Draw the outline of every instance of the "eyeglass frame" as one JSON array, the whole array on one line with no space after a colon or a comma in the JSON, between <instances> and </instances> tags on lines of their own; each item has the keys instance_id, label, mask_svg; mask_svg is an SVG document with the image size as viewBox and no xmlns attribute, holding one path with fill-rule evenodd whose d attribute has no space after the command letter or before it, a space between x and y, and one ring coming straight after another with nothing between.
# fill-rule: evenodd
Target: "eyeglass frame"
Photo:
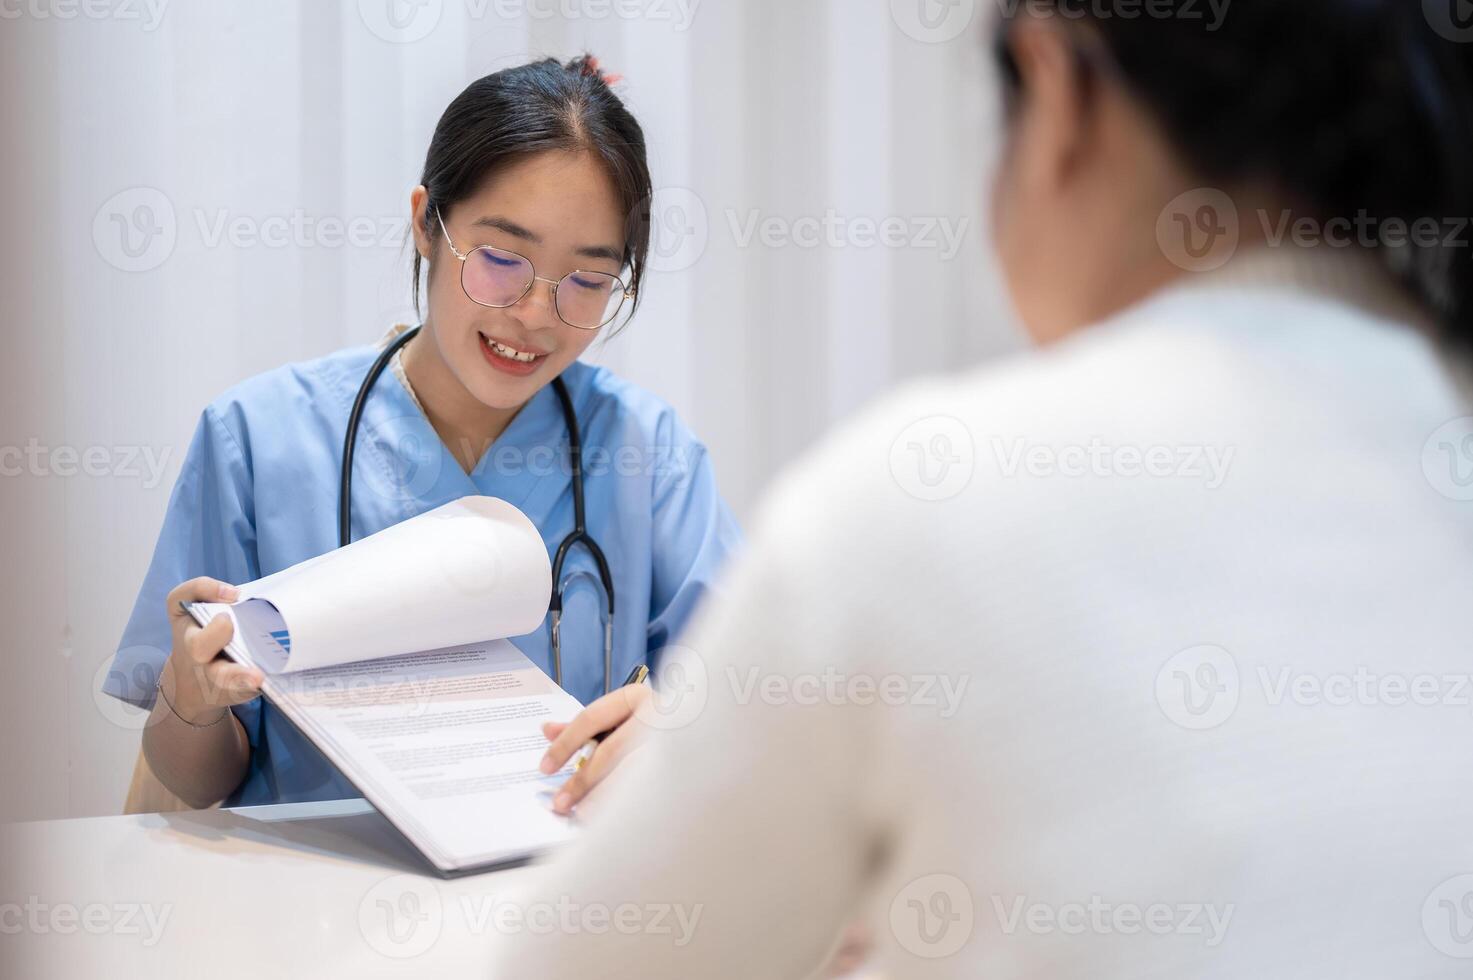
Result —
<instances>
[{"instance_id":1,"label":"eyeglass frame","mask_svg":"<svg viewBox=\"0 0 1473 980\"><path fill-rule=\"evenodd\" d=\"M635 290L627 285L621 276L597 270L574 269L558 280L551 280L537 275L535 265L531 259L518 252L498 246L480 245L463 254L458 250L450 237L439 206L434 210L444 238L453 255L462 263L460 282L463 293L473 302L484 307L494 309L508 309L517 305L531 293L538 281L552 285L553 300L552 307L561 322L575 329L589 331L601 330L616 319L626 303L635 297ZM484 249L492 250L514 256L527 263L533 274L532 279L521 294L512 302L501 306L485 303L471 296L464 283L464 274L467 261L475 252ZM587 327L572 323L563 316L557 302L558 287L565 280L580 273L607 276L618 282L623 294L619 304L605 321L593 327Z\"/></svg>"}]
</instances>

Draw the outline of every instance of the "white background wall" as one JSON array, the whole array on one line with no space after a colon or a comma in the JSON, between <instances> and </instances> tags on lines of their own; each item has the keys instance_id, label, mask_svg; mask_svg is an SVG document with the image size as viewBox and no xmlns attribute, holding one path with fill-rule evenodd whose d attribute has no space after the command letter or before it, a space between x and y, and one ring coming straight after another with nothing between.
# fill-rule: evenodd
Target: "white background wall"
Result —
<instances>
[{"instance_id":1,"label":"white background wall","mask_svg":"<svg viewBox=\"0 0 1473 980\"><path fill-rule=\"evenodd\" d=\"M0 422L3 587L0 591L0 821L118 813L137 749L141 717L96 692L135 596L198 411L229 384L278 364L369 341L409 310L405 214L433 126L444 107L472 78L538 56L570 57L586 49L628 78L620 90L648 132L657 188L657 264L642 312L626 333L591 355L669 399L711 447L725 494L745 517L774 473L839 419L901 378L963 366L1019 345L987 257L982 189L996 122L983 38L991 5L976 0L301 0L0 0L0 159L2 166ZM900 220L907 245L866 245L863 221ZM829 213L846 224L837 245L799 243ZM956 255L930 227L938 220L966 233ZM752 220L770 223L769 239L740 240ZM366 244L343 244L344 228L366 230ZM146 460L163 461L161 478L151 478Z\"/></svg>"}]
</instances>

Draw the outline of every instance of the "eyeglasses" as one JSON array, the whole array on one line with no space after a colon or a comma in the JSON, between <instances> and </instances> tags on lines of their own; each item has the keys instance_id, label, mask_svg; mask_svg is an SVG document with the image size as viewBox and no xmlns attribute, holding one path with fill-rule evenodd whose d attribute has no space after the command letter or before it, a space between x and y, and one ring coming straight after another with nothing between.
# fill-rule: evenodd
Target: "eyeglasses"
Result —
<instances>
[{"instance_id":1,"label":"eyeglasses","mask_svg":"<svg viewBox=\"0 0 1473 980\"><path fill-rule=\"evenodd\" d=\"M518 253L490 246L480 246L461 254L451 239L438 207L435 214L450 250L461 262L461 285L468 298L479 305L500 309L512 307L521 301L539 281L552 284L555 311L566 324L579 329L597 330L615 319L626 300L635 296L619 277L603 272L576 270L556 281L537 276L532 262Z\"/></svg>"}]
</instances>

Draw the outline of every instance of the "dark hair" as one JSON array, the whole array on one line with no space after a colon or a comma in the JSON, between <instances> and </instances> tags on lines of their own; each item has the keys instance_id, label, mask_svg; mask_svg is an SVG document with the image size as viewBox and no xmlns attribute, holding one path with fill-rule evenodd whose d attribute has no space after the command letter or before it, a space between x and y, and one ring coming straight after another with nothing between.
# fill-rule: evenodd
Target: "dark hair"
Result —
<instances>
[{"instance_id":1,"label":"dark hair","mask_svg":"<svg viewBox=\"0 0 1473 980\"><path fill-rule=\"evenodd\" d=\"M433 243L440 236L434 217L437 208L448 217L451 206L477 193L486 180L517 159L545 151L585 151L595 154L603 163L617 191L625 222L624 255L637 308L650 240L649 206L652 186L643 131L605 79L592 55L585 55L564 65L552 58L499 71L476 80L451 102L438 121L427 153L421 182L428 192L424 230ZM414 251L412 292L416 313L420 307L421 255Z\"/></svg>"},{"instance_id":2,"label":"dark hair","mask_svg":"<svg viewBox=\"0 0 1473 980\"><path fill-rule=\"evenodd\" d=\"M1473 344L1473 229L1456 223L1473 217L1473 32L1457 41L1456 24L1438 25L1435 5L1413 0L1236 0L1216 19L1203 3L1182 4L1150 5L1168 15L1126 19L1077 0L1032 0L1022 8L1066 17L1102 43L1126 86L1154 114L1186 163L1202 178L1232 187L1265 187L1282 196L1288 205L1321 220L1365 214L1374 221L1436 219L1455 223L1439 228L1439 243L1377 248L1396 276L1439 315L1450 339ZM1009 49L1009 29L1018 16L1004 12L996 46L1009 104L1015 106L1020 79Z\"/></svg>"}]
</instances>

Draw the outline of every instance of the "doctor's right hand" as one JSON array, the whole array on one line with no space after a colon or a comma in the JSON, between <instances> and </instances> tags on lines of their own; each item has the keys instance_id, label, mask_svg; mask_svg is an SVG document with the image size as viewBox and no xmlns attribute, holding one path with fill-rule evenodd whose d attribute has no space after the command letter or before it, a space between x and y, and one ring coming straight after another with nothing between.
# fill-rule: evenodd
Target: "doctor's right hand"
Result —
<instances>
[{"instance_id":1,"label":"doctor's right hand","mask_svg":"<svg viewBox=\"0 0 1473 980\"><path fill-rule=\"evenodd\" d=\"M592 702L568 723L543 723L542 730L550 744L540 764L541 772L549 775L558 771L591 740L603 733L607 733L584 765L563 783L553 801L553 812L565 815L595 787L605 779L628 753L638 745L641 726L635 724L637 713L653 694L649 685L637 683L620 687Z\"/></svg>"},{"instance_id":2,"label":"doctor's right hand","mask_svg":"<svg viewBox=\"0 0 1473 980\"><path fill-rule=\"evenodd\" d=\"M168 702L179 717L191 725L207 726L221 719L231 705L248 702L259 696L263 676L260 671L238 664L221 654L233 635L233 622L226 616L217 617L203 628L179 606L181 602L234 602L239 596L234 586L204 577L183 583L170 592L166 600L167 613L171 627L173 649L167 661L162 683Z\"/></svg>"}]
</instances>

